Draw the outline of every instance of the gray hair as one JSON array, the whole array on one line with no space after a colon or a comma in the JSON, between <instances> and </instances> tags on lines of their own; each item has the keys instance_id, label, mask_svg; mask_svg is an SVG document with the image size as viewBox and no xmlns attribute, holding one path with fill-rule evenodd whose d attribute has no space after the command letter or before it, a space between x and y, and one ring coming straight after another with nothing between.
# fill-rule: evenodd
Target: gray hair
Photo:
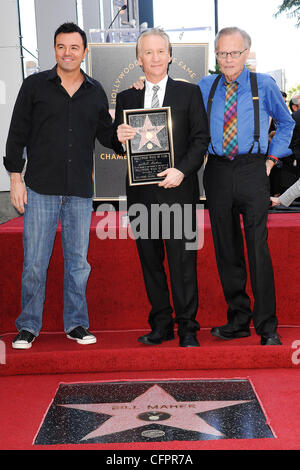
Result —
<instances>
[{"instance_id":1,"label":"gray hair","mask_svg":"<svg viewBox=\"0 0 300 470\"><path fill-rule=\"evenodd\" d=\"M170 56L172 56L172 48L168 34L162 29L160 28L151 28L145 30L141 33L137 39L136 48L136 55L137 59L140 55L141 51L141 39L146 36L152 35L156 35L161 37L165 39L166 41Z\"/></svg>"},{"instance_id":2,"label":"gray hair","mask_svg":"<svg viewBox=\"0 0 300 470\"><path fill-rule=\"evenodd\" d=\"M226 35L230 35L238 33L241 35L244 41L245 48L250 49L251 45L251 38L247 32L237 27L228 27L221 29L216 36L214 44L215 50L216 52L219 40L222 36Z\"/></svg>"},{"instance_id":3,"label":"gray hair","mask_svg":"<svg viewBox=\"0 0 300 470\"><path fill-rule=\"evenodd\" d=\"M300 94L298 93L294 95L293 95L291 99L292 104L297 105L298 105L298 101L300 101Z\"/></svg>"}]
</instances>

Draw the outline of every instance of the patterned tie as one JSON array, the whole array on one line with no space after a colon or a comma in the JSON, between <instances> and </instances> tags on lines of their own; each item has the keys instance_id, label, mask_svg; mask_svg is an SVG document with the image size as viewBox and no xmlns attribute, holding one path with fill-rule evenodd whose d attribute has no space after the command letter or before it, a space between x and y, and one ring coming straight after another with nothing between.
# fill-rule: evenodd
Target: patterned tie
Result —
<instances>
[{"instance_id":1,"label":"patterned tie","mask_svg":"<svg viewBox=\"0 0 300 470\"><path fill-rule=\"evenodd\" d=\"M157 93L160 87L158 85L154 85L152 89L153 91L152 101L151 104L151 108L158 108L159 106L159 101Z\"/></svg>"},{"instance_id":2,"label":"patterned tie","mask_svg":"<svg viewBox=\"0 0 300 470\"><path fill-rule=\"evenodd\" d=\"M223 140L223 150L224 154L232 161L238 152L237 131L237 82L235 81L231 83L226 83L226 87L225 108L224 117Z\"/></svg>"}]
</instances>

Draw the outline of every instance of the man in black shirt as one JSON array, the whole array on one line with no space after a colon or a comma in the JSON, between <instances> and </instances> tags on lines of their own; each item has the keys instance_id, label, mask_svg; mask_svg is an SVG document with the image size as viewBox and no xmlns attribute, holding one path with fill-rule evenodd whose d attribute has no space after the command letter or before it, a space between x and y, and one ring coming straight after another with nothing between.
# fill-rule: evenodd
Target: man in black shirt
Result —
<instances>
[{"instance_id":1,"label":"man in black shirt","mask_svg":"<svg viewBox=\"0 0 300 470\"><path fill-rule=\"evenodd\" d=\"M92 205L92 175L94 142L96 137L105 146L123 154L122 147L115 136L106 95L101 85L83 72L79 67L86 53L87 41L85 33L74 23L65 23L55 32L54 43L57 64L54 68L28 77L24 81L17 98L8 135L4 165L11 175L11 201L20 213L24 213L24 262L22 280L22 311L15 323L19 333L13 341L13 348L28 349L41 330L47 269L52 250L58 222L61 222L63 249L65 265L64 288L64 326L67 337L81 344L95 343L97 338L88 331L89 323L86 295L86 286L90 271L87 256ZM23 183L22 174L24 166L23 152L26 146L27 164Z\"/></svg>"}]
</instances>

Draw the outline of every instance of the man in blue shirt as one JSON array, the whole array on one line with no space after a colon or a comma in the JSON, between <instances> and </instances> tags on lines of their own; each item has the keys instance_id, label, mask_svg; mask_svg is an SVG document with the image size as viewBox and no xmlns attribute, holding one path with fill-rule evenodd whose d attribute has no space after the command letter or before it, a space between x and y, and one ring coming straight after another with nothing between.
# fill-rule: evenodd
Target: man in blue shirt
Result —
<instances>
[{"instance_id":1,"label":"man in blue shirt","mask_svg":"<svg viewBox=\"0 0 300 470\"><path fill-rule=\"evenodd\" d=\"M212 328L211 335L227 340L250 336L249 326L252 318L256 333L261 336L261 345L281 345L277 332L277 320L275 310L275 294L272 264L267 244L267 222L270 193L268 177L272 168L278 160L286 155L293 131L294 124L280 91L272 77L264 74L251 74L245 66L250 50L251 40L248 34L238 28L225 28L218 33L215 42L215 51L222 74L216 83L217 74L202 78L199 84L209 116L211 138L208 161L204 173L204 184L210 217L219 274L228 308L226 325ZM231 116L231 128L235 129L234 153L229 153L223 143L224 111L228 111L228 103L225 99L226 91L231 85L235 85L235 114ZM245 290L247 276L240 216L242 214L249 262L251 282L254 299L253 313L250 308L250 299ZM270 116L278 122L276 133L268 149L268 133ZM211 94L215 82L215 91Z\"/></svg>"}]
</instances>

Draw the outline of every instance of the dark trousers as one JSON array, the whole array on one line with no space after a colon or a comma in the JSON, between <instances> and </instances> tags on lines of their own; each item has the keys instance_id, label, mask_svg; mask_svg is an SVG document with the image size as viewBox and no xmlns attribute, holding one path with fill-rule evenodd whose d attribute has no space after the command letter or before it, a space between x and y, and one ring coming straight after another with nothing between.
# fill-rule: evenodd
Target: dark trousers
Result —
<instances>
[{"instance_id":1,"label":"dark trousers","mask_svg":"<svg viewBox=\"0 0 300 470\"><path fill-rule=\"evenodd\" d=\"M155 221L159 224L160 230L158 239L151 238L151 203L148 207L149 218L148 223L148 239L137 238L136 242L141 265L147 294L151 307L148 319L151 329L163 331L173 326L174 321L178 324L178 335L194 334L200 328L196 318L198 303L197 268L197 249L187 249L186 243L192 242L185 237L183 225L182 229L182 237L176 238L178 224L184 224L183 220L171 216L170 223L170 236L165 237L161 232L162 219ZM172 297L176 320L173 320L171 302L165 265L165 255L166 253L169 268ZM196 209L193 204L192 211L192 223L194 229L196 222ZM135 219L131 217L131 223Z\"/></svg>"},{"instance_id":2,"label":"dark trousers","mask_svg":"<svg viewBox=\"0 0 300 470\"><path fill-rule=\"evenodd\" d=\"M237 328L249 325L252 317L255 330L259 335L276 331L277 323L275 312L275 295L273 270L267 242L267 222L270 192L269 178L266 174L265 161L263 155L238 155L233 161L217 156L210 155L204 173L204 184L210 217L217 264L225 298L228 304L228 323ZM250 306L250 299L245 290L247 277L244 249L244 241L242 232L240 215L242 214L249 265L251 283L254 300L252 315Z\"/></svg>"}]
</instances>

